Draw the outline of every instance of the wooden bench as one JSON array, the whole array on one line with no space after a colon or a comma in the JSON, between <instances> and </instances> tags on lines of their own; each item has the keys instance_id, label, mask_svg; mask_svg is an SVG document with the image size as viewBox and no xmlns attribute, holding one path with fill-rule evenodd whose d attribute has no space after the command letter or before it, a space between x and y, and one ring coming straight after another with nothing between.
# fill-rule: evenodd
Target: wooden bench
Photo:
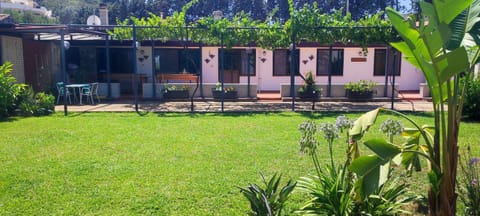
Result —
<instances>
[{"instance_id":1,"label":"wooden bench","mask_svg":"<svg viewBox=\"0 0 480 216\"><path fill-rule=\"evenodd\" d=\"M159 74L155 77L157 77L157 81L161 83L166 83L180 81L187 81L190 83L197 83L198 81L198 76L191 74Z\"/></svg>"}]
</instances>

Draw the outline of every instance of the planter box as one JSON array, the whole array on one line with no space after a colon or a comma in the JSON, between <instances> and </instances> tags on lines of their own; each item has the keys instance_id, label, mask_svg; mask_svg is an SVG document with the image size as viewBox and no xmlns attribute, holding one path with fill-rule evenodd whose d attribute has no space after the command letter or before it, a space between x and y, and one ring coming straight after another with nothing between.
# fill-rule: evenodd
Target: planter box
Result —
<instances>
[{"instance_id":1,"label":"planter box","mask_svg":"<svg viewBox=\"0 0 480 216\"><path fill-rule=\"evenodd\" d=\"M229 91L224 93L224 99L237 99L238 97L238 92L236 91ZM222 95L222 91L219 91L212 89L212 94L214 99L221 99Z\"/></svg>"},{"instance_id":2,"label":"planter box","mask_svg":"<svg viewBox=\"0 0 480 216\"><path fill-rule=\"evenodd\" d=\"M306 91L304 92L298 92L298 96L302 99L319 99L320 93L320 91Z\"/></svg>"},{"instance_id":3,"label":"planter box","mask_svg":"<svg viewBox=\"0 0 480 216\"><path fill-rule=\"evenodd\" d=\"M355 100L363 100L372 99L373 97L373 91L359 92L355 91L351 91L347 90L346 92L346 96L350 99Z\"/></svg>"},{"instance_id":4,"label":"planter box","mask_svg":"<svg viewBox=\"0 0 480 216\"><path fill-rule=\"evenodd\" d=\"M163 97L166 99L186 99L190 97L189 92L188 90L181 90L177 91L171 91L165 92L163 93Z\"/></svg>"}]
</instances>

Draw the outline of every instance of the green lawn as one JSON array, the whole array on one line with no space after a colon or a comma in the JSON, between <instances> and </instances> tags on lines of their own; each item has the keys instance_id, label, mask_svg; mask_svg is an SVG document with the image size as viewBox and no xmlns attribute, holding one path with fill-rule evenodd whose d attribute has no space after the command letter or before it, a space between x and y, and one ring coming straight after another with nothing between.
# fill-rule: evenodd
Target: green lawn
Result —
<instances>
[{"instance_id":1,"label":"green lawn","mask_svg":"<svg viewBox=\"0 0 480 216\"><path fill-rule=\"evenodd\" d=\"M298 124L307 119L333 122L338 113L321 113L313 114L284 112L279 113L235 114L149 114L143 117L133 113L103 113L75 114L65 117L60 113L48 117L30 118L19 118L0 123L0 215L130 215L134 214L177 215L245 215L249 208L248 204L236 187L260 181L259 171L268 176L280 171L286 177L296 178L312 173L313 167L309 157L300 154L297 142L299 137ZM480 138L474 135L480 131L480 124L463 123L461 133L461 143L479 144ZM302 194L294 193L288 209L290 211L301 206L305 198ZM334 149L336 158L343 161L345 145L339 140ZM409 115L423 123L432 123L430 114ZM322 157L325 164L329 161L326 144ZM359 114L347 114L352 118ZM371 131L379 135L376 129Z\"/></svg>"}]
</instances>

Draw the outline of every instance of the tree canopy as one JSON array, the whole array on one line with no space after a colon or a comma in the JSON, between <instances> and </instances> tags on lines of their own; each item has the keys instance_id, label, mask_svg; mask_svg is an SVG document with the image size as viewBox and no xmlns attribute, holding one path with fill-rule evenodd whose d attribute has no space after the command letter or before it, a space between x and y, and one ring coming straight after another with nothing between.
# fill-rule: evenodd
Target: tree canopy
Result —
<instances>
[{"instance_id":1,"label":"tree canopy","mask_svg":"<svg viewBox=\"0 0 480 216\"><path fill-rule=\"evenodd\" d=\"M146 18L131 17L117 22L120 27L115 27L110 33L114 38L122 40L133 40L131 25L142 26L136 30L135 39L139 41L156 39L157 40L175 40L199 42L211 45L218 45L222 42L226 47L239 46L250 46L253 42L257 46L269 49L282 48L288 47L294 38L298 42L303 40L325 44L342 43L346 44L351 43L360 45L365 47L369 44L384 44L395 40L396 36L388 20L382 19L381 12L371 16L366 16L354 21L350 14L344 15L341 10L334 11L330 14L322 13L316 2L311 5L307 4L297 10L293 0L287 0L289 19L281 20L270 17L263 21L256 20L243 11L235 14L233 18L206 16L191 22L187 20L187 13L202 0L196 0L186 4L179 12L175 12L170 16L163 18L152 13Z\"/></svg>"},{"instance_id":2,"label":"tree canopy","mask_svg":"<svg viewBox=\"0 0 480 216\"><path fill-rule=\"evenodd\" d=\"M68 24L82 24L86 22L87 17L94 13L98 15L98 5L101 3L107 3L109 10L110 24L116 23L116 20L123 20L133 16L139 18L146 18L151 13L158 15L170 16L181 10L183 6L187 4L190 0L67 0L36 0L40 5L44 6L53 11L53 15L57 17L59 23ZM199 0L195 6L189 9L187 16L187 20L191 22L211 15L213 11L221 10L225 17L232 19L237 14L242 12L253 20L264 21L269 18L275 19L282 23L288 20L290 17L288 0ZM315 3L319 6L318 9L322 14L329 14L337 11L341 11L345 14L348 2L348 10L351 14L352 19L356 20L360 19L366 15L371 15L383 10L388 6L402 9L403 6L399 4L398 0L297 0L294 5L295 9L303 8L304 4L312 5ZM411 0L411 6L417 0Z\"/></svg>"}]
</instances>

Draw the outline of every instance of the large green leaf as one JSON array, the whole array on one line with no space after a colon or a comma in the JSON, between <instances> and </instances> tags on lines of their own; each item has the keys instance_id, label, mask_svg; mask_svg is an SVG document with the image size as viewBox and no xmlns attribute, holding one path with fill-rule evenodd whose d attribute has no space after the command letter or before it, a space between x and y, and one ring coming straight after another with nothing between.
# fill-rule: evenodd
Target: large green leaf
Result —
<instances>
[{"instance_id":1,"label":"large green leaf","mask_svg":"<svg viewBox=\"0 0 480 216\"><path fill-rule=\"evenodd\" d=\"M380 184L379 185L380 172L380 168L381 167L377 166L370 172L361 178L358 179L355 183L355 190L357 194L357 200L361 200L373 193L379 188Z\"/></svg>"},{"instance_id":2,"label":"large green leaf","mask_svg":"<svg viewBox=\"0 0 480 216\"><path fill-rule=\"evenodd\" d=\"M437 18L438 16L434 6L430 3L423 1L418 2L425 17L426 15L429 24L425 24L419 32L422 36L424 40L423 40L427 45L429 50L440 50L444 44L448 39L450 35L450 29L441 28L442 24ZM422 19L418 22L424 22Z\"/></svg>"},{"instance_id":3,"label":"large green leaf","mask_svg":"<svg viewBox=\"0 0 480 216\"><path fill-rule=\"evenodd\" d=\"M468 38L470 32L474 26L478 23L480 19L479 14L480 16L480 0L474 0L472 4L468 7L451 22L450 26L452 30L452 36L447 46L448 49L454 49L461 46L463 44L467 43L472 37Z\"/></svg>"},{"instance_id":4,"label":"large green leaf","mask_svg":"<svg viewBox=\"0 0 480 216\"><path fill-rule=\"evenodd\" d=\"M389 166L382 166L389 162L385 160L376 155L370 155L366 156L361 156L353 161L348 168L353 172L360 176L355 185L355 192L361 196L356 198L364 198L377 190L379 186L383 185L388 179Z\"/></svg>"},{"instance_id":5,"label":"large green leaf","mask_svg":"<svg viewBox=\"0 0 480 216\"><path fill-rule=\"evenodd\" d=\"M435 63L439 71L439 81L438 79L439 84L443 84L447 81L451 80L451 78L459 73L467 70L469 66L468 58L467 53L464 47L460 47L451 52L444 54L435 59Z\"/></svg>"},{"instance_id":6,"label":"large green leaf","mask_svg":"<svg viewBox=\"0 0 480 216\"><path fill-rule=\"evenodd\" d=\"M476 51L479 49L478 44L480 44L480 0L474 0L471 5L453 20L449 25L453 33L451 38L448 44L447 43L447 48L451 50L464 45L468 52L469 62L476 63L479 59L474 59Z\"/></svg>"},{"instance_id":7,"label":"large green leaf","mask_svg":"<svg viewBox=\"0 0 480 216\"><path fill-rule=\"evenodd\" d=\"M375 172L379 167L379 166L384 164L389 161L387 161L382 159L378 156L376 155L369 155L365 156L361 156L356 159L350 164L349 169L354 172L359 176L362 177L367 175L372 172Z\"/></svg>"},{"instance_id":8,"label":"large green leaf","mask_svg":"<svg viewBox=\"0 0 480 216\"><path fill-rule=\"evenodd\" d=\"M439 22L443 23L448 24L457 17L457 15L466 9L472 2L472 0L458 0L454 1L438 0L434 0L433 2L437 13L438 19Z\"/></svg>"},{"instance_id":9,"label":"large green leaf","mask_svg":"<svg viewBox=\"0 0 480 216\"><path fill-rule=\"evenodd\" d=\"M374 124L379 112L379 111L384 108L378 108L376 109L368 112L359 117L354 123L353 127L350 129L349 133L352 138L358 141L369 128L370 126Z\"/></svg>"},{"instance_id":10,"label":"large green leaf","mask_svg":"<svg viewBox=\"0 0 480 216\"><path fill-rule=\"evenodd\" d=\"M382 159L386 161L390 160L401 152L400 148L385 141L387 140L375 138L377 139L372 139L365 142L364 143L365 145Z\"/></svg>"},{"instance_id":11,"label":"large green leaf","mask_svg":"<svg viewBox=\"0 0 480 216\"><path fill-rule=\"evenodd\" d=\"M391 43L391 46L398 50L398 51L402 53L402 57L415 67L418 68L420 68L419 62L418 62L409 46L404 42L393 42L395 43Z\"/></svg>"},{"instance_id":12,"label":"large green leaf","mask_svg":"<svg viewBox=\"0 0 480 216\"><path fill-rule=\"evenodd\" d=\"M416 171L421 171L421 166L419 154L418 154L414 152L421 151L422 149L419 143L420 141L420 134L418 131L418 136L410 138L407 142L405 147L406 153L405 151L402 155L402 159L401 164L408 170L413 171L413 169Z\"/></svg>"},{"instance_id":13,"label":"large green leaf","mask_svg":"<svg viewBox=\"0 0 480 216\"><path fill-rule=\"evenodd\" d=\"M392 23L399 34L403 39L407 38L411 40L412 39L421 37L420 36L420 34L412 27L410 22L403 17L400 13L389 7L386 9L389 18Z\"/></svg>"}]
</instances>

